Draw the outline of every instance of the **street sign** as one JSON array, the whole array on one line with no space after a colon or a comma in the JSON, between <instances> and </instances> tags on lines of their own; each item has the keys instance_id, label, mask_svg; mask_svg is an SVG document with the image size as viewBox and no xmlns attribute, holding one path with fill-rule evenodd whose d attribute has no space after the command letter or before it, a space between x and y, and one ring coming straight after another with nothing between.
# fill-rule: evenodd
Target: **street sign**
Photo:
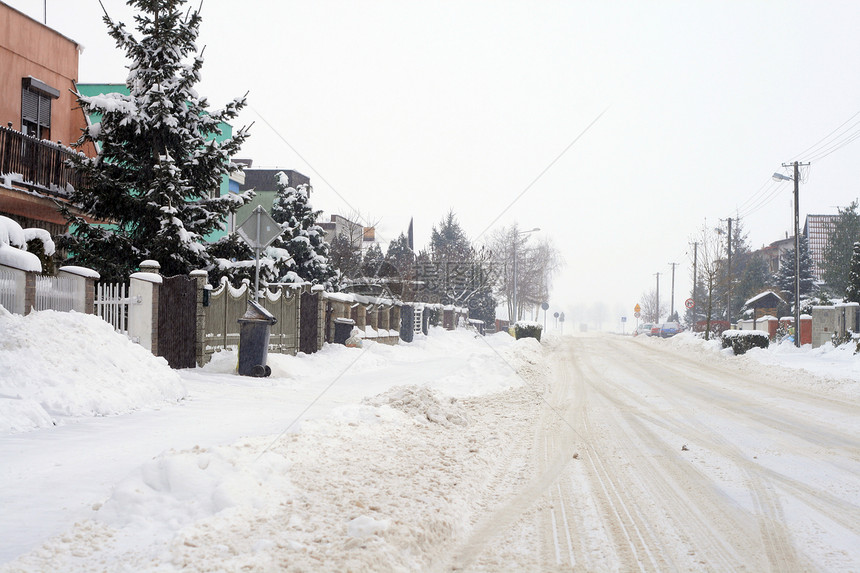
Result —
<instances>
[{"instance_id":1,"label":"street sign","mask_svg":"<svg viewBox=\"0 0 860 573\"><path fill-rule=\"evenodd\" d=\"M688 298L685 302L685 306L687 309L691 309L694 308L695 304L694 300L692 298Z\"/></svg>"},{"instance_id":2,"label":"street sign","mask_svg":"<svg viewBox=\"0 0 860 573\"><path fill-rule=\"evenodd\" d=\"M544 311L548 310L549 306L550 305L546 302L542 302L544 303L541 303L541 307Z\"/></svg>"},{"instance_id":3,"label":"street sign","mask_svg":"<svg viewBox=\"0 0 860 573\"><path fill-rule=\"evenodd\" d=\"M236 230L240 237L254 250L256 259L254 300L258 301L259 290L260 252L285 231L259 204L251 214Z\"/></svg>"},{"instance_id":4,"label":"street sign","mask_svg":"<svg viewBox=\"0 0 860 573\"><path fill-rule=\"evenodd\" d=\"M638 311L634 313L634 317L638 319L639 318L641 317L641 313Z\"/></svg>"},{"instance_id":5,"label":"street sign","mask_svg":"<svg viewBox=\"0 0 860 573\"><path fill-rule=\"evenodd\" d=\"M641 308L639 304L637 303L634 308L634 312L639 313L641 310Z\"/></svg>"},{"instance_id":6,"label":"street sign","mask_svg":"<svg viewBox=\"0 0 860 573\"><path fill-rule=\"evenodd\" d=\"M240 236L252 249L259 250L263 249L273 242L277 237L283 233L283 229L271 216L265 209L258 205L247 219L237 228L237 232Z\"/></svg>"},{"instance_id":7,"label":"street sign","mask_svg":"<svg viewBox=\"0 0 860 573\"><path fill-rule=\"evenodd\" d=\"M622 323L626 323L627 319L627 317L626 316L622 316L621 319Z\"/></svg>"}]
</instances>

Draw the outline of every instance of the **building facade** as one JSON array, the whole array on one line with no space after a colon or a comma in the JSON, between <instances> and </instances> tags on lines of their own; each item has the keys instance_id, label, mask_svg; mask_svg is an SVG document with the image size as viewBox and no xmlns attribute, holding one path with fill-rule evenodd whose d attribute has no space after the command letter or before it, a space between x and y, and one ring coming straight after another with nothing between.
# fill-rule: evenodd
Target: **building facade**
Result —
<instances>
[{"instance_id":1,"label":"building facade","mask_svg":"<svg viewBox=\"0 0 860 573\"><path fill-rule=\"evenodd\" d=\"M824 254L829 242L829 237L835 225L838 221L840 215L823 215L818 214L806 216L803 232L808 241L809 250L813 263L813 275L817 283L823 281L824 263Z\"/></svg>"},{"instance_id":2,"label":"building facade","mask_svg":"<svg viewBox=\"0 0 860 573\"><path fill-rule=\"evenodd\" d=\"M76 180L73 172L63 164L72 151L66 146L77 141L87 122L72 93L76 88L80 47L78 43L0 1L0 214L15 220L24 227L44 228L55 235L65 231L67 225L56 208L55 200L63 200L69 185L74 185ZM93 155L94 149L84 148L79 151Z\"/></svg>"}]
</instances>

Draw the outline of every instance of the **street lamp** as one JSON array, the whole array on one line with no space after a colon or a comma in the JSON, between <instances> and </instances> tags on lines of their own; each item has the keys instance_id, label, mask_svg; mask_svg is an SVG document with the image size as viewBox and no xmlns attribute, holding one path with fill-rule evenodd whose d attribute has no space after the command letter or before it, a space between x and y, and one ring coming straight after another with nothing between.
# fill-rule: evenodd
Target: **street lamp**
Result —
<instances>
[{"instance_id":1,"label":"street lamp","mask_svg":"<svg viewBox=\"0 0 860 573\"><path fill-rule=\"evenodd\" d=\"M518 238L519 236L535 232L540 231L540 228L535 228L531 230L516 232L513 248L513 323L518 322L518 307L517 288L518 278L517 255L517 250Z\"/></svg>"},{"instance_id":2,"label":"street lamp","mask_svg":"<svg viewBox=\"0 0 860 573\"><path fill-rule=\"evenodd\" d=\"M794 339L796 347L800 347L800 259L799 220L799 170L800 164L796 161L791 164L783 164L783 167L793 166L794 173L793 177L775 172L772 177L776 181L794 181L794 221L795 255L794 286L794 324L795 328Z\"/></svg>"}]
</instances>

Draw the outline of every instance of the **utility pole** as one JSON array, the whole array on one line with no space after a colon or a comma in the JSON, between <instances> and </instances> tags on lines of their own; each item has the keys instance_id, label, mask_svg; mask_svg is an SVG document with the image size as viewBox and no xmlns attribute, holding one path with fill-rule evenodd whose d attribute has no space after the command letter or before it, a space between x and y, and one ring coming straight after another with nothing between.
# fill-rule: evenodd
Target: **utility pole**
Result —
<instances>
[{"instance_id":1,"label":"utility pole","mask_svg":"<svg viewBox=\"0 0 860 573\"><path fill-rule=\"evenodd\" d=\"M693 301L693 310L692 314L693 322L693 326L695 326L696 320L697 290L697 252L698 242L693 242L694 250L693 273L693 291L692 295Z\"/></svg>"},{"instance_id":2,"label":"utility pole","mask_svg":"<svg viewBox=\"0 0 860 573\"><path fill-rule=\"evenodd\" d=\"M782 164L785 167L793 166L794 194L794 211L795 261L794 308L794 336L795 346L799 348L801 346L800 341L800 258L799 219L799 180L800 176L799 167L802 165L796 161L792 163ZM804 166L809 166L807 162Z\"/></svg>"},{"instance_id":3,"label":"utility pole","mask_svg":"<svg viewBox=\"0 0 860 573\"><path fill-rule=\"evenodd\" d=\"M659 309L660 305L659 288L659 277L661 273L657 272L656 275L656 317L655 322L660 323L660 314Z\"/></svg>"},{"instance_id":4,"label":"utility pole","mask_svg":"<svg viewBox=\"0 0 860 573\"><path fill-rule=\"evenodd\" d=\"M675 315L674 299L674 295L675 273L675 268L679 263L669 263L672 267L672 271L671 294L671 311L670 318Z\"/></svg>"},{"instance_id":5,"label":"utility pole","mask_svg":"<svg viewBox=\"0 0 860 573\"><path fill-rule=\"evenodd\" d=\"M732 315L731 311L732 299L732 275L731 271L732 249L732 220L731 216L728 220L728 246L727 250L728 254L727 261L727 290L728 294L727 301L727 321L731 329L731 321Z\"/></svg>"}]
</instances>

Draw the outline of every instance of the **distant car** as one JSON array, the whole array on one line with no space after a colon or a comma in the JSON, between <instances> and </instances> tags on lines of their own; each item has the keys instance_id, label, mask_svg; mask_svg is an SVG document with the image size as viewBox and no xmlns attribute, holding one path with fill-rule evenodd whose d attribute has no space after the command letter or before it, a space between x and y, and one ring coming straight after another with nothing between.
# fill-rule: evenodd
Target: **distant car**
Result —
<instances>
[{"instance_id":1,"label":"distant car","mask_svg":"<svg viewBox=\"0 0 860 573\"><path fill-rule=\"evenodd\" d=\"M675 335L682 331L682 328L680 324L676 322L667 322L659 325L658 335L663 338L667 338Z\"/></svg>"},{"instance_id":2,"label":"distant car","mask_svg":"<svg viewBox=\"0 0 860 573\"><path fill-rule=\"evenodd\" d=\"M648 335L651 336L658 336L660 335L661 325L659 324L653 324L651 329Z\"/></svg>"},{"instance_id":3,"label":"distant car","mask_svg":"<svg viewBox=\"0 0 860 573\"><path fill-rule=\"evenodd\" d=\"M655 326L651 323L643 323L637 327L634 331L633 335L636 336L644 334L645 335L650 335L652 327Z\"/></svg>"}]
</instances>

